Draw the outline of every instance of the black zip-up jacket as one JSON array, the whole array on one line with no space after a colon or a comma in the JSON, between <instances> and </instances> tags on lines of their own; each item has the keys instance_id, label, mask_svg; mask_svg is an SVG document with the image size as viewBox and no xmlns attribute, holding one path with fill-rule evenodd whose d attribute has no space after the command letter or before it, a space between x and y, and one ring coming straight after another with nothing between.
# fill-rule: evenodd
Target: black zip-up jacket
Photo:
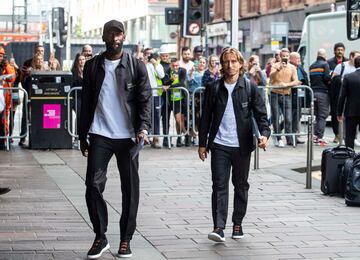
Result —
<instances>
[{"instance_id":1,"label":"black zip-up jacket","mask_svg":"<svg viewBox=\"0 0 360 260\"><path fill-rule=\"evenodd\" d=\"M251 84L251 98L249 99L245 84L244 77L240 77L237 82L235 87L232 93L232 97L237 128L236 129L240 147L240 154L245 155L251 153L256 147L253 141L252 127L251 122L250 111L252 111L259 128L260 134L269 138L270 134L270 130L267 119L267 114L265 104L257 87L253 84ZM228 91L224 85L224 78L220 78L219 90L216 91L215 82L211 84L206 88L204 106L200 122L199 131L199 147L205 147L209 150L211 147L218 131L223 116L226 108L228 97Z\"/></svg>"},{"instance_id":2,"label":"black zip-up jacket","mask_svg":"<svg viewBox=\"0 0 360 260\"><path fill-rule=\"evenodd\" d=\"M117 86L120 88L122 101L125 105L126 111L134 129L135 134L143 130L149 131L151 124L151 89L146 68L144 63L134 58L129 54L124 52L120 62L115 71L117 78ZM103 53L94 57L85 63L83 75L83 82L81 106L79 129L79 140L85 140L93 120L96 107L103 82L105 76L104 53ZM134 75L132 75L130 67L129 58L133 59L134 69Z\"/></svg>"},{"instance_id":3,"label":"black zip-up jacket","mask_svg":"<svg viewBox=\"0 0 360 260\"><path fill-rule=\"evenodd\" d=\"M331 78L330 72L329 65L326 60L322 57L318 56L316 62L315 62L310 66L309 71L310 80L311 88L315 91L321 92L328 93L329 89L329 82Z\"/></svg>"},{"instance_id":4,"label":"black zip-up jacket","mask_svg":"<svg viewBox=\"0 0 360 260\"><path fill-rule=\"evenodd\" d=\"M328 60L327 61L329 65L330 71L333 72L335 68L338 64L336 57L335 56L330 59ZM346 61L348 61L348 59L344 57L343 56L342 63Z\"/></svg>"}]
</instances>

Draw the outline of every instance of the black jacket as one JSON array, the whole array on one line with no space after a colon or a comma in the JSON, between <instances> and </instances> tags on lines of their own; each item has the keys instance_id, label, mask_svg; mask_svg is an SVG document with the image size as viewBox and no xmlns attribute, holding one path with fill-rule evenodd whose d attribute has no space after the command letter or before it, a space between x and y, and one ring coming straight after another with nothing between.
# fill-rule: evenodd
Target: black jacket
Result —
<instances>
[{"instance_id":1,"label":"black jacket","mask_svg":"<svg viewBox=\"0 0 360 260\"><path fill-rule=\"evenodd\" d=\"M336 57L334 57L328 60L327 61L329 65L330 71L333 72L335 68L338 64ZM344 57L343 56L342 63L346 61L348 61L348 59Z\"/></svg>"},{"instance_id":2,"label":"black jacket","mask_svg":"<svg viewBox=\"0 0 360 260\"><path fill-rule=\"evenodd\" d=\"M251 87L251 104L248 103L249 99L245 86L245 82L243 77L240 77L233 91L232 96L234 106L234 110L237 126L237 134L240 146L240 151L242 155L251 153L255 148L252 131L250 112L252 110L255 118L258 124L261 135L268 137L270 136L270 130L268 125L266 108L263 100L257 87L252 84ZM204 106L200 122L199 131L199 147L206 147L210 149L220 126L220 124L226 108L228 97L228 92L224 84L224 80L222 77L220 80L219 88L216 92L215 82L207 87L205 91L205 97Z\"/></svg>"},{"instance_id":3,"label":"black jacket","mask_svg":"<svg viewBox=\"0 0 360 260\"><path fill-rule=\"evenodd\" d=\"M338 104L337 115L340 116L342 115L344 110L344 116L347 117L356 116L360 116L360 101L359 103L360 97L360 71L358 68L355 72L345 75L343 81L340 91L340 95L338 100ZM345 110L343 109L345 104ZM346 99L346 104L344 103Z\"/></svg>"},{"instance_id":4,"label":"black jacket","mask_svg":"<svg viewBox=\"0 0 360 260\"><path fill-rule=\"evenodd\" d=\"M311 65L309 69L310 79L311 88L315 91L321 92L328 93L329 87L329 82L331 78L330 72L329 65L325 59L319 56L316 61Z\"/></svg>"},{"instance_id":5,"label":"black jacket","mask_svg":"<svg viewBox=\"0 0 360 260\"><path fill-rule=\"evenodd\" d=\"M121 61L116 69L116 73L118 86L124 94L121 97L124 104L135 133L137 133L142 130L149 130L151 126L151 89L146 68L144 63L134 58L129 54L125 52L122 56ZM79 131L79 140L85 140L93 120L95 111L103 81L105 76L104 53L103 53L94 57L85 63L83 75L83 83ZM131 72L129 58L133 59L134 71L133 80L131 77Z\"/></svg>"}]
</instances>

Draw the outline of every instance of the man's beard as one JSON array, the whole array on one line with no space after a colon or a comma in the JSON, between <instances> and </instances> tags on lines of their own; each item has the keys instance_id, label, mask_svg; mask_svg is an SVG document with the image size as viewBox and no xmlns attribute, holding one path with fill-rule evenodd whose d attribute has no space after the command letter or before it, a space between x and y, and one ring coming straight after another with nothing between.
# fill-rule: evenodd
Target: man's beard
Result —
<instances>
[{"instance_id":1,"label":"man's beard","mask_svg":"<svg viewBox=\"0 0 360 260\"><path fill-rule=\"evenodd\" d=\"M116 47L115 49L112 43L105 43L106 47L106 51L110 53L112 55L114 55L120 53L122 51L123 43L124 42L119 42L118 45L117 49Z\"/></svg>"}]
</instances>

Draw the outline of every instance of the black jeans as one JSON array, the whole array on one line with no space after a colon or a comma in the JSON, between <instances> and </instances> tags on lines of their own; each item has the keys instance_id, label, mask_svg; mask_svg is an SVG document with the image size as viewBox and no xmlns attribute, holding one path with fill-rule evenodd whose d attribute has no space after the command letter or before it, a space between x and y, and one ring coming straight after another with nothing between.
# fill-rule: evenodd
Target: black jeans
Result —
<instances>
[{"instance_id":1,"label":"black jeans","mask_svg":"<svg viewBox=\"0 0 360 260\"><path fill-rule=\"evenodd\" d=\"M354 141L356 137L357 126L360 125L360 116L349 116L351 117L346 117L345 122L345 145L348 147L354 148Z\"/></svg>"},{"instance_id":2,"label":"black jeans","mask_svg":"<svg viewBox=\"0 0 360 260\"><path fill-rule=\"evenodd\" d=\"M235 225L241 225L246 212L248 199L248 191L249 189L248 176L250 164L251 154L245 155L240 154L239 148L228 147L214 143L211 148L211 159L212 181L213 182L212 189L212 212L214 228L220 228L225 229L228 211L229 184L230 172L232 166L232 182L234 186L234 209L232 217L232 220Z\"/></svg>"},{"instance_id":3,"label":"black jeans","mask_svg":"<svg viewBox=\"0 0 360 260\"><path fill-rule=\"evenodd\" d=\"M90 135L90 143L86 179L86 201L90 218L93 225L93 229L97 238L104 237L107 230L108 218L107 206L102 194L105 188L106 180L107 166L114 153L117 159L117 164L120 174L122 197L122 212L120 220L120 240L131 240L136 227L136 220L139 201L139 186L138 163L138 156L132 161L129 151L135 144L131 139L111 139L97 135Z\"/></svg>"}]
</instances>

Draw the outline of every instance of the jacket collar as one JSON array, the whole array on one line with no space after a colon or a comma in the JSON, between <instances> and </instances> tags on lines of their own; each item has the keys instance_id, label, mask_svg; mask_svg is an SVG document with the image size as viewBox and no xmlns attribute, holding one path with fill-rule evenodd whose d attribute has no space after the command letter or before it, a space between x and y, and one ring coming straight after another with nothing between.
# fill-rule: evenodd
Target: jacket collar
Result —
<instances>
[{"instance_id":1,"label":"jacket collar","mask_svg":"<svg viewBox=\"0 0 360 260\"><path fill-rule=\"evenodd\" d=\"M126 51L123 50L123 54L122 55L121 60L118 66L122 66L122 67L126 68L128 67L128 63L129 55ZM105 56L105 52L104 52L100 54L101 56L100 55L101 59L101 63L103 67L104 66Z\"/></svg>"},{"instance_id":2,"label":"jacket collar","mask_svg":"<svg viewBox=\"0 0 360 260\"><path fill-rule=\"evenodd\" d=\"M244 88L245 86L245 81L244 74L243 76L239 76L239 77L234 88L235 89L240 88ZM225 87L225 79L224 75L221 79L221 82L224 87Z\"/></svg>"}]
</instances>

